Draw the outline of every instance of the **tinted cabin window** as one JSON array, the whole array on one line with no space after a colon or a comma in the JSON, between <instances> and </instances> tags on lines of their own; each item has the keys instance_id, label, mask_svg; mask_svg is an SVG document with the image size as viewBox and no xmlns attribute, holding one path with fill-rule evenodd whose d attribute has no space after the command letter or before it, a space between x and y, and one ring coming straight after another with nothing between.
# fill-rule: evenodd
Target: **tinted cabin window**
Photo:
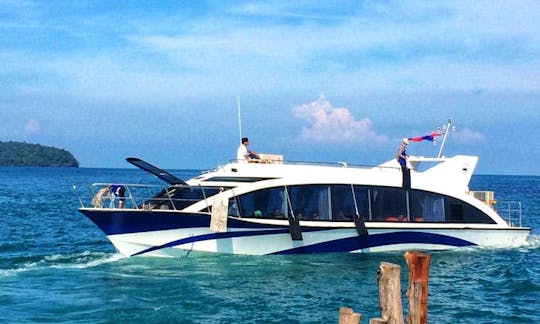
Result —
<instances>
[{"instance_id":1,"label":"tinted cabin window","mask_svg":"<svg viewBox=\"0 0 540 324\"><path fill-rule=\"evenodd\" d=\"M183 209L199 201L214 195L218 193L220 189L218 188L189 187L170 187L163 190L149 201L154 205L154 208L167 209L173 209L172 203L174 203L174 208L179 209L177 210Z\"/></svg>"},{"instance_id":2,"label":"tinted cabin window","mask_svg":"<svg viewBox=\"0 0 540 324\"><path fill-rule=\"evenodd\" d=\"M350 185L299 185L288 186L286 192L284 187L269 188L245 194L229 200L229 215L233 216L267 218L286 219L289 211L286 193L288 193L294 215L302 220L320 220L351 221L356 211L354 201L356 197L356 205L358 212L365 220L395 222L409 221L407 215L407 191L401 188L374 187L369 189L365 186L354 186L354 196ZM481 223L494 224L494 221L478 209L454 198L420 190L409 190L409 201L410 221L415 222Z\"/></svg>"},{"instance_id":3,"label":"tinted cabin window","mask_svg":"<svg viewBox=\"0 0 540 324\"><path fill-rule=\"evenodd\" d=\"M377 221L407 221L406 191L400 188L372 188L370 193L371 197L371 204L372 220Z\"/></svg>"},{"instance_id":4,"label":"tinted cabin window","mask_svg":"<svg viewBox=\"0 0 540 324\"><path fill-rule=\"evenodd\" d=\"M443 195L417 190L411 190L409 196L411 221L415 222L445 222L445 207Z\"/></svg>"},{"instance_id":5,"label":"tinted cabin window","mask_svg":"<svg viewBox=\"0 0 540 324\"><path fill-rule=\"evenodd\" d=\"M478 209L464 202L454 198L450 197L445 197L446 221L450 223L474 223L495 224L495 221Z\"/></svg>"},{"instance_id":6,"label":"tinted cabin window","mask_svg":"<svg viewBox=\"0 0 540 324\"><path fill-rule=\"evenodd\" d=\"M326 185L299 185L297 186L288 186L288 191L291 203L291 207L295 216L302 220L331 220L330 199L330 186Z\"/></svg>"},{"instance_id":7,"label":"tinted cabin window","mask_svg":"<svg viewBox=\"0 0 540 324\"><path fill-rule=\"evenodd\" d=\"M259 190L239 196L237 200L240 206L239 210L241 217L274 218L279 219L283 219L287 217L287 202L285 195L284 187L276 187L274 188L270 188Z\"/></svg>"},{"instance_id":8,"label":"tinted cabin window","mask_svg":"<svg viewBox=\"0 0 540 324\"><path fill-rule=\"evenodd\" d=\"M332 219L336 221L352 221L355 213L356 213L355 208L352 191L352 187L349 185L332 185L331 188L331 197L332 215Z\"/></svg>"},{"instance_id":9,"label":"tinted cabin window","mask_svg":"<svg viewBox=\"0 0 540 324\"><path fill-rule=\"evenodd\" d=\"M461 204L451 203L448 205L450 206L449 221L450 222L463 222L464 216L463 207Z\"/></svg>"},{"instance_id":10,"label":"tinted cabin window","mask_svg":"<svg viewBox=\"0 0 540 324\"><path fill-rule=\"evenodd\" d=\"M240 212L238 207L237 198L235 197L233 197L229 199L228 206L228 214L229 216L240 217Z\"/></svg>"},{"instance_id":11,"label":"tinted cabin window","mask_svg":"<svg viewBox=\"0 0 540 324\"><path fill-rule=\"evenodd\" d=\"M219 192L219 188L212 188L192 187L187 188L181 188L174 193L173 198L176 209L182 209L205 198L207 198L216 194Z\"/></svg>"},{"instance_id":12,"label":"tinted cabin window","mask_svg":"<svg viewBox=\"0 0 540 324\"><path fill-rule=\"evenodd\" d=\"M359 215L365 220L369 220L370 218L369 207L369 201L368 188L364 186L355 186L354 189L354 195L356 199L357 206Z\"/></svg>"}]
</instances>

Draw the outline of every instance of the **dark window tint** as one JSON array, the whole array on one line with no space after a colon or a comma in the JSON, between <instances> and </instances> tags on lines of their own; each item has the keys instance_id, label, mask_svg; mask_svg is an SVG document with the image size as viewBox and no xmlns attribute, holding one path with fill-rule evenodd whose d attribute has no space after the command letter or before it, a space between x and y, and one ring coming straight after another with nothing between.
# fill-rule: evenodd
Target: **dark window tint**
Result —
<instances>
[{"instance_id":1,"label":"dark window tint","mask_svg":"<svg viewBox=\"0 0 540 324\"><path fill-rule=\"evenodd\" d=\"M355 197L359 215L365 220L369 220L370 218L369 205L369 192L368 187L364 186L355 186L354 189L354 195Z\"/></svg>"},{"instance_id":2,"label":"dark window tint","mask_svg":"<svg viewBox=\"0 0 540 324\"><path fill-rule=\"evenodd\" d=\"M238 197L233 197L229 199L228 204L228 215L231 216L238 217L240 216L240 212L238 207L237 198Z\"/></svg>"},{"instance_id":3,"label":"dark window tint","mask_svg":"<svg viewBox=\"0 0 540 324\"><path fill-rule=\"evenodd\" d=\"M299 185L297 186L289 186L288 189L292 209L296 217L303 220L331 220L330 201L330 186L326 185Z\"/></svg>"},{"instance_id":4,"label":"dark window tint","mask_svg":"<svg viewBox=\"0 0 540 324\"><path fill-rule=\"evenodd\" d=\"M214 195L218 193L220 189L218 188L213 188L191 187L185 188L177 188L176 192L174 193L172 198L176 209L182 209L187 207L192 204L209 197Z\"/></svg>"},{"instance_id":5,"label":"dark window tint","mask_svg":"<svg viewBox=\"0 0 540 324\"><path fill-rule=\"evenodd\" d=\"M353 217L356 212L352 189L353 189L351 185L332 185L331 188L332 217L336 221L352 221Z\"/></svg>"},{"instance_id":6,"label":"dark window tint","mask_svg":"<svg viewBox=\"0 0 540 324\"><path fill-rule=\"evenodd\" d=\"M287 212L287 200L286 200L284 187L276 187L274 188L270 188L259 190L239 196L237 200L240 206L239 210L241 217L275 218L280 219L286 218Z\"/></svg>"},{"instance_id":7,"label":"dark window tint","mask_svg":"<svg viewBox=\"0 0 540 324\"><path fill-rule=\"evenodd\" d=\"M478 209L454 198L420 190L406 190L402 188L376 187L354 186L354 191L351 185L298 185L294 186L269 188L245 194L229 200L229 215L234 216L286 219L290 210L301 220L320 220L351 221L353 216L357 211L364 220L396 222L400 221L427 222L470 223L481 223L494 224L494 221ZM407 208L407 194L408 192L409 212ZM288 208L289 202L287 193L290 199L291 210Z\"/></svg>"},{"instance_id":8,"label":"dark window tint","mask_svg":"<svg viewBox=\"0 0 540 324\"><path fill-rule=\"evenodd\" d=\"M183 209L199 201L219 193L220 188L206 187L207 188L199 187L170 187L163 190L150 200L149 201L154 208L167 209L176 209L178 210Z\"/></svg>"},{"instance_id":9,"label":"dark window tint","mask_svg":"<svg viewBox=\"0 0 540 324\"><path fill-rule=\"evenodd\" d=\"M475 223L494 224L495 221L478 209L464 202L459 200L452 197L445 197L446 221L450 223Z\"/></svg>"},{"instance_id":10,"label":"dark window tint","mask_svg":"<svg viewBox=\"0 0 540 324\"><path fill-rule=\"evenodd\" d=\"M411 220L418 222L445 222L445 207L443 195L417 190L412 190L409 195Z\"/></svg>"},{"instance_id":11,"label":"dark window tint","mask_svg":"<svg viewBox=\"0 0 540 324\"><path fill-rule=\"evenodd\" d=\"M406 191L401 188L395 188L373 187L370 192L371 198L371 204L372 220L377 221L407 221Z\"/></svg>"}]
</instances>

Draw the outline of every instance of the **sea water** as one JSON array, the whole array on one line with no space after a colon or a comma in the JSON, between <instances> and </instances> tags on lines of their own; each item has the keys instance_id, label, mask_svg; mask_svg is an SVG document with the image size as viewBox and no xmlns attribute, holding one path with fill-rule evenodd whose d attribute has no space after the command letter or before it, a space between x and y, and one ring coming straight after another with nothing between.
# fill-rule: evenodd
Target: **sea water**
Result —
<instances>
[{"instance_id":1,"label":"sea water","mask_svg":"<svg viewBox=\"0 0 540 324\"><path fill-rule=\"evenodd\" d=\"M77 211L79 203L72 189L72 184L85 185L92 182L155 183L154 177L134 169L40 168L0 168L0 323L41 322L100 323L115 322L245 323L336 323L340 306L350 307L362 314L362 323L379 316L377 278L378 264L383 261L400 264L403 296L407 285L407 270L402 253L297 255L291 256L254 256L210 255L173 259L143 257L125 258L118 254L98 228ZM533 228L527 245L518 248L498 249L469 248L431 253L428 296L428 323L540 323L540 176L493 176L473 176L470 190L494 190L498 200L517 200L523 203L523 224ZM184 178L196 175L197 171L179 170L174 174ZM408 309L404 296L403 308Z\"/></svg>"}]
</instances>

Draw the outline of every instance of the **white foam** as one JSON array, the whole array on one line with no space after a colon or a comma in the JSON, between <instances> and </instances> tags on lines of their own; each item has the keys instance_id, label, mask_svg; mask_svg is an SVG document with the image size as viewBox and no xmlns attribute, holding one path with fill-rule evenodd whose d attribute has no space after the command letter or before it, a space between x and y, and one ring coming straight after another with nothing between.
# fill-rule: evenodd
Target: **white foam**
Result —
<instances>
[{"instance_id":1,"label":"white foam","mask_svg":"<svg viewBox=\"0 0 540 324\"><path fill-rule=\"evenodd\" d=\"M82 269L89 268L97 266L108 263L114 262L127 257L117 253L113 254L109 254L102 258L98 259L88 260L89 258L82 256L76 259L76 263L70 263L55 265L51 265L50 268L63 269L69 268L74 269Z\"/></svg>"},{"instance_id":2,"label":"white foam","mask_svg":"<svg viewBox=\"0 0 540 324\"><path fill-rule=\"evenodd\" d=\"M69 255L56 254L48 256L44 256L41 260L26 263L19 267L11 269L0 269L0 277L15 276L23 272L47 269L82 269L94 267L108 263L114 262L127 257L117 253L110 254L99 252L85 251L80 253Z\"/></svg>"},{"instance_id":3,"label":"white foam","mask_svg":"<svg viewBox=\"0 0 540 324\"><path fill-rule=\"evenodd\" d=\"M4 277L15 276L19 273L33 270L38 269L38 266L39 262L27 262L22 267L11 269L1 269L0 272L0 277Z\"/></svg>"},{"instance_id":4,"label":"white foam","mask_svg":"<svg viewBox=\"0 0 540 324\"><path fill-rule=\"evenodd\" d=\"M526 243L521 247L523 247L531 249L535 249L540 248L540 234L531 234L527 239Z\"/></svg>"}]
</instances>

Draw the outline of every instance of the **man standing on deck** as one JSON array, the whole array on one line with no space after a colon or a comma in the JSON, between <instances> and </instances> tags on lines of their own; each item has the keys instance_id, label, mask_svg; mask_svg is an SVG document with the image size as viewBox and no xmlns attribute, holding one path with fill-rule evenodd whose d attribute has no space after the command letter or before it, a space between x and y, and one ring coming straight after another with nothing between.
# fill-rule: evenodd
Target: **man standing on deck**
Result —
<instances>
[{"instance_id":1,"label":"man standing on deck","mask_svg":"<svg viewBox=\"0 0 540 324\"><path fill-rule=\"evenodd\" d=\"M241 139L241 143L237 150L237 160L240 162L244 162L248 161L253 158L258 159L259 159L259 155L253 151L248 149L247 147L249 144L249 139L245 137Z\"/></svg>"},{"instance_id":2,"label":"man standing on deck","mask_svg":"<svg viewBox=\"0 0 540 324\"><path fill-rule=\"evenodd\" d=\"M111 200L110 204L110 208L115 208L115 200L117 196L119 199L118 204L118 208L123 208L124 203L125 199L125 187L122 185L112 184L114 185L110 185Z\"/></svg>"},{"instance_id":3,"label":"man standing on deck","mask_svg":"<svg viewBox=\"0 0 540 324\"><path fill-rule=\"evenodd\" d=\"M401 144L398 149L395 157L399 163L401 167L402 171L402 186L405 188L410 188L410 171L408 167L407 166L407 160L409 156L406 152L406 148L409 142L407 138L403 138Z\"/></svg>"}]
</instances>

